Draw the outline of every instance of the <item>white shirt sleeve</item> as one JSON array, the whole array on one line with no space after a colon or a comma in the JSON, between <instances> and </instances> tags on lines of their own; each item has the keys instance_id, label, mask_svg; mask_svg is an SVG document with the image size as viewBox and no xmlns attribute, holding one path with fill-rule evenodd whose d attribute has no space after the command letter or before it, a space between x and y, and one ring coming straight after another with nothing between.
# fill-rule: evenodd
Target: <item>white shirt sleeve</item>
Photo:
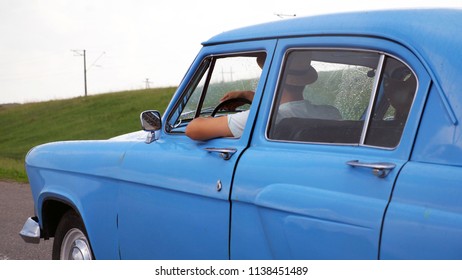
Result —
<instances>
[{"instance_id":1,"label":"white shirt sleeve","mask_svg":"<svg viewBox=\"0 0 462 280\"><path fill-rule=\"evenodd\" d=\"M249 110L245 111L234 114L231 114L227 116L228 120L228 126L234 137L239 138L242 134L249 114Z\"/></svg>"}]
</instances>

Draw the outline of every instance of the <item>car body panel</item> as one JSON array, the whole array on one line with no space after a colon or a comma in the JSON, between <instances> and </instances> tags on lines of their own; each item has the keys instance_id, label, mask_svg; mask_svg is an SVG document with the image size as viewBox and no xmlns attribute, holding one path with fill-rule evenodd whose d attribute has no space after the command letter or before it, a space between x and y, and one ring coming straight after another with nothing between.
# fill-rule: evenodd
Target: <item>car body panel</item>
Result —
<instances>
[{"instance_id":1,"label":"car body panel","mask_svg":"<svg viewBox=\"0 0 462 280\"><path fill-rule=\"evenodd\" d=\"M462 259L462 241L460 237L462 232L462 195L460 185L462 174L460 167L414 162L410 162L403 169L397 182L393 196L393 200L390 204L384 223L381 251L381 259Z\"/></svg>"},{"instance_id":2,"label":"car body panel","mask_svg":"<svg viewBox=\"0 0 462 280\"><path fill-rule=\"evenodd\" d=\"M438 96L438 89L432 86L425 111L423 116L412 156L412 161L432 163L447 165L462 166L462 140L460 136L462 132L460 124L454 125L451 120L445 112L444 104ZM462 117L462 110L455 110L459 119ZM457 108L462 108L458 106Z\"/></svg>"},{"instance_id":3,"label":"car body panel","mask_svg":"<svg viewBox=\"0 0 462 280\"><path fill-rule=\"evenodd\" d=\"M272 254L256 257L266 259L376 259L377 255L382 216L387 205L396 171L394 171L384 179L379 179L366 170L355 170L344 163L352 157L309 152L303 155L288 148L279 150L271 149L271 156L267 156L270 149L256 148L246 153L238 170L240 176L236 178L233 194L233 209L232 258L242 259L253 258L255 249L253 243L265 248ZM268 173L266 180L252 180L251 173L261 173L263 169ZM270 164L255 163L264 156ZM249 217L257 217L257 221L248 217L246 211L259 213ZM256 234L262 231L264 239ZM263 229L255 230L259 225ZM304 174L295 177L294 174Z\"/></svg>"},{"instance_id":4,"label":"car body panel","mask_svg":"<svg viewBox=\"0 0 462 280\"><path fill-rule=\"evenodd\" d=\"M117 231L116 224L117 211L116 205L119 185L121 178L120 167L125 150L134 143L128 142L96 141L75 141L71 142L59 142L40 146L33 149L28 155L26 162L27 170L35 203L35 211L42 225L46 218L42 216L42 206L49 201L59 201L74 209L81 215L90 238L95 255L102 259L115 259L119 258L117 246L118 242L115 233Z\"/></svg>"},{"instance_id":5,"label":"car body panel","mask_svg":"<svg viewBox=\"0 0 462 280\"><path fill-rule=\"evenodd\" d=\"M124 170L127 180L120 189L118 208L119 215L118 220L121 257L131 259L141 258L148 259L167 258L196 259L228 259L228 250L227 239L229 228L229 204L228 199L233 170L236 162L236 157L226 161L216 155L210 154L203 149L203 145L198 145L192 141L182 141L178 139L174 141L163 141L175 136L171 136L151 144L139 143L127 152L124 164ZM222 189L217 191L217 180L222 181ZM208 164L195 164L199 161L204 161ZM182 170L188 170L187 176Z\"/></svg>"}]
</instances>

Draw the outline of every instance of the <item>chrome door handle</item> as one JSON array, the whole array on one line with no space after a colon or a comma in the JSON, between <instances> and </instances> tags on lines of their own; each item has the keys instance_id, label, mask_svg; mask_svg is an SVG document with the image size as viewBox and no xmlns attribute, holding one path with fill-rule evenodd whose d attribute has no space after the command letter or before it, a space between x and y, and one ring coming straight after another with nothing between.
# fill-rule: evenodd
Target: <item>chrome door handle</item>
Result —
<instances>
[{"instance_id":1,"label":"chrome door handle","mask_svg":"<svg viewBox=\"0 0 462 280\"><path fill-rule=\"evenodd\" d=\"M214 153L219 153L220 156L225 160L229 160L232 156L233 154L237 152L237 149L233 148L216 148L210 147L212 148L206 148L203 150Z\"/></svg>"},{"instance_id":2,"label":"chrome door handle","mask_svg":"<svg viewBox=\"0 0 462 280\"><path fill-rule=\"evenodd\" d=\"M352 160L345 163L353 167L368 168L372 169L373 174L379 178L383 178L387 176L391 170L395 168L396 166L395 164L391 163L382 162L370 163L361 162L357 160Z\"/></svg>"}]
</instances>

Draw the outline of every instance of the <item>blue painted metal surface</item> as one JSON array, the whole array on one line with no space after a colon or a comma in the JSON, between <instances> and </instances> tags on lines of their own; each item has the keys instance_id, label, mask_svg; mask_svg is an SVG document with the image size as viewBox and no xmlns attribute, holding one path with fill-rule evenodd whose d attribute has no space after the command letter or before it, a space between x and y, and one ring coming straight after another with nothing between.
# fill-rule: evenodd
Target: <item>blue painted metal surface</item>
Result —
<instances>
[{"instance_id":1,"label":"blue painted metal surface","mask_svg":"<svg viewBox=\"0 0 462 280\"><path fill-rule=\"evenodd\" d=\"M44 203L51 200L67 205L80 214L85 224L96 259L378 259L462 259L462 193L459 189L462 183L462 133L459 122L462 118L462 56L458 55L462 47L462 38L454 35L462 30L462 10L406 10L340 14L282 21L226 32L208 40L192 64L166 111L163 121L167 120L205 57L247 51L265 51L268 57L254 98L246 127L240 139L223 138L202 142L193 141L182 134L169 134L165 128L160 132L160 140L150 144L135 138L94 141L57 142L40 146L30 151L25 160L37 215L42 229L49 217L43 211ZM363 146L324 145L270 141L266 138L271 108L285 54L291 48L332 48L371 50L396 57L405 62L417 74L419 85L399 146L392 150ZM386 178L377 178L368 169L353 168L345 163L352 160L367 162L390 162L397 165ZM234 148L238 151L228 161L204 149L212 147Z\"/></svg>"},{"instance_id":2,"label":"blue painted metal surface","mask_svg":"<svg viewBox=\"0 0 462 280\"><path fill-rule=\"evenodd\" d=\"M410 162L403 169L396 183L393 199L388 210L384 225L381 249L381 259L462 259L462 240L461 236L462 230L462 191L461 187L462 173L459 167L426 163Z\"/></svg>"},{"instance_id":3,"label":"blue painted metal surface","mask_svg":"<svg viewBox=\"0 0 462 280\"><path fill-rule=\"evenodd\" d=\"M82 217L89 235L95 255L102 259L119 259L116 230L117 207L116 206L120 181L120 165L123 160L125 151L134 143L126 142L88 141L76 141L74 142L60 142L40 146L30 151L26 159L26 165L35 205L35 211L43 227L43 222L46 218L42 214L43 203L50 200L59 201L75 209Z\"/></svg>"},{"instance_id":4,"label":"blue painted metal surface","mask_svg":"<svg viewBox=\"0 0 462 280\"><path fill-rule=\"evenodd\" d=\"M198 144L183 136L164 136L162 140L151 144L139 143L127 152L123 165L124 181L120 190L118 205L118 232L120 243L121 259L228 259L228 241L230 206L228 200L233 172L237 157L233 157L226 161L204 150L205 144ZM217 180L222 181L222 189L217 191ZM214 142L229 142L229 139L218 139Z\"/></svg>"}]
</instances>

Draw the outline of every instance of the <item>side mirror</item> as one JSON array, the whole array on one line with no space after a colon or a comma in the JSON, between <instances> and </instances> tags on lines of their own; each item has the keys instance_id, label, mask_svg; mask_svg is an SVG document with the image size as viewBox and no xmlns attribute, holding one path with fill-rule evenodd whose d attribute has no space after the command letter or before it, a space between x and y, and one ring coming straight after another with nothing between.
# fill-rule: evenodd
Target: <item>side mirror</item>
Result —
<instances>
[{"instance_id":1,"label":"side mirror","mask_svg":"<svg viewBox=\"0 0 462 280\"><path fill-rule=\"evenodd\" d=\"M141 124L143 130L149 132L149 133L145 142L150 143L159 139L160 131L162 127L162 125L161 116L159 112L154 110L147 110L149 111L144 111L140 114L140 118Z\"/></svg>"}]
</instances>

